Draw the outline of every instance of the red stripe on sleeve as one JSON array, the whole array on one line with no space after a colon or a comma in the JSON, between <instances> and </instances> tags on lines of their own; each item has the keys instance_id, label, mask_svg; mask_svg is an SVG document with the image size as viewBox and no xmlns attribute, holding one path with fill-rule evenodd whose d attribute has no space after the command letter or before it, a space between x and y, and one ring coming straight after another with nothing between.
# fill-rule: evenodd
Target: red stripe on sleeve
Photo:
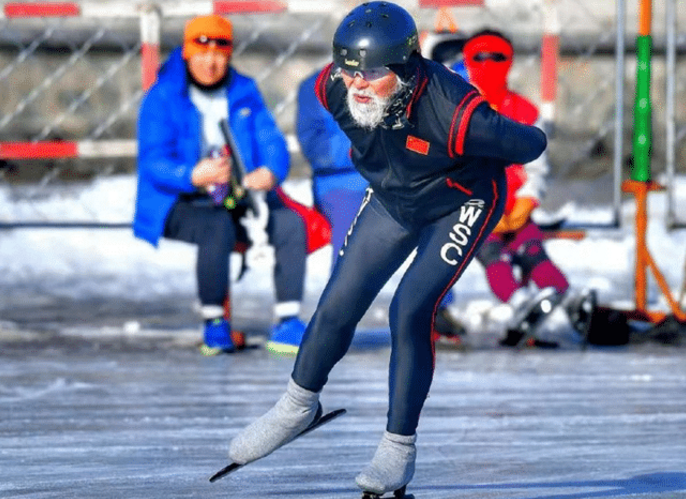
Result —
<instances>
[{"instance_id":1,"label":"red stripe on sleeve","mask_svg":"<svg viewBox=\"0 0 686 499\"><path fill-rule=\"evenodd\" d=\"M453 140L455 136L455 126L463 106L472 96L476 94L476 90L472 90L466 94L460 103L456 107L453 115L449 132L448 141L448 154L450 158L454 158L453 149Z\"/></svg>"},{"instance_id":2,"label":"red stripe on sleeve","mask_svg":"<svg viewBox=\"0 0 686 499\"><path fill-rule=\"evenodd\" d=\"M317 78L315 82L315 93L317 98L324 108L328 111L329 109L328 103L326 95L326 84L331 72L334 63L329 63L321 72Z\"/></svg>"},{"instance_id":3,"label":"red stripe on sleeve","mask_svg":"<svg viewBox=\"0 0 686 499\"><path fill-rule=\"evenodd\" d=\"M460 119L457 137L455 147L455 153L462 155L464 152L464 142L469 122L475 108L482 103L487 101L481 96L477 96L468 103Z\"/></svg>"}]
</instances>

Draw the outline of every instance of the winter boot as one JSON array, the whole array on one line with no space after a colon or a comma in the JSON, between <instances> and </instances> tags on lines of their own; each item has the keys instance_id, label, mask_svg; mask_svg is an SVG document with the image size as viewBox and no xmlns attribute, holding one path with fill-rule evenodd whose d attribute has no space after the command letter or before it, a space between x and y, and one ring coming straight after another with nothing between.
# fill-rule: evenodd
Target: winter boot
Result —
<instances>
[{"instance_id":1,"label":"winter boot","mask_svg":"<svg viewBox=\"0 0 686 499\"><path fill-rule=\"evenodd\" d=\"M272 328L270 339L267 343L266 347L268 351L278 354L297 354L301 342L306 328L305 324L296 317L291 317L283 320Z\"/></svg>"},{"instance_id":2,"label":"winter boot","mask_svg":"<svg viewBox=\"0 0 686 499\"><path fill-rule=\"evenodd\" d=\"M323 412L319 403L319 392L313 392L305 389L296 384L291 377L288 384L286 391L273 407L269 411L245 428L231 441L229 451L229 458L235 463L243 465L266 456L292 440L312 423Z\"/></svg>"},{"instance_id":3,"label":"winter boot","mask_svg":"<svg viewBox=\"0 0 686 499\"><path fill-rule=\"evenodd\" d=\"M381 495L387 492L394 492L404 488L412 479L415 471L416 449L415 445L416 439L416 434L409 436L396 434L385 431L380 443L370 464L356 478L356 485L366 493Z\"/></svg>"},{"instance_id":4,"label":"winter boot","mask_svg":"<svg viewBox=\"0 0 686 499\"><path fill-rule=\"evenodd\" d=\"M591 289L587 289L577 293L569 293L563 300L562 305L566 313L573 328L584 338L587 336L593 313L597 305L597 294L595 290Z\"/></svg>"},{"instance_id":5,"label":"winter boot","mask_svg":"<svg viewBox=\"0 0 686 499\"><path fill-rule=\"evenodd\" d=\"M530 288L526 287L515 290L514 292L510 297L507 303L513 314L507 324L508 329L516 328L522 321L530 311L534 294Z\"/></svg>"},{"instance_id":6,"label":"winter boot","mask_svg":"<svg viewBox=\"0 0 686 499\"><path fill-rule=\"evenodd\" d=\"M508 323L507 336L499 343L504 346L521 346L528 345L546 348L557 348L557 343L538 340L534 337L536 330L560 301L561 297L553 287L547 287L542 289L531 298L521 298L516 296L519 290L512 295L509 302L514 308L512 320Z\"/></svg>"},{"instance_id":7,"label":"winter boot","mask_svg":"<svg viewBox=\"0 0 686 499\"><path fill-rule=\"evenodd\" d=\"M531 301L534 295L529 287L524 287L515 290L506 303L511 311L511 316L506 325L506 337L499 342L504 346L516 346L522 338L523 334L518 327L526 316L531 306Z\"/></svg>"},{"instance_id":8,"label":"winter boot","mask_svg":"<svg viewBox=\"0 0 686 499\"><path fill-rule=\"evenodd\" d=\"M206 320L204 331L204 342L200 347L200 352L206 356L212 356L224 353L232 353L235 349L231 334L231 328L229 323L225 318L218 318Z\"/></svg>"}]
</instances>

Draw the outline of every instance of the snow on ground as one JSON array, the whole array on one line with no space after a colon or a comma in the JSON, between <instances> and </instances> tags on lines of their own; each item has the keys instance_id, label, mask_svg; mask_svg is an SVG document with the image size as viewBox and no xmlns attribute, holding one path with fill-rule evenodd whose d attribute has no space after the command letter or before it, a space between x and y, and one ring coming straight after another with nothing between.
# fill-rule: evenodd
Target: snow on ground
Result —
<instances>
[{"instance_id":1,"label":"snow on ground","mask_svg":"<svg viewBox=\"0 0 686 499\"><path fill-rule=\"evenodd\" d=\"M0 233L0 291L6 298L18 291L41 293L79 301L87 298L139 300L148 301L167 296L195 296L194 268L195 248L184 243L163 240L157 249L143 241L135 239L129 229L40 229L5 230ZM69 221L94 220L111 223L126 223L132 219L135 194L135 176L126 175L98 179L88 184L56 188L36 188L0 186L0 222L32 220ZM574 288L592 287L598 290L601 303L632 307L635 242L633 220L635 209L633 200L626 200L622 207L622 227L618 229L592 229L582 241L553 240L546 243L549 253L565 272ZM659 269L663 272L674 295L678 296L682 287L686 234L682 231L667 231L663 223L667 197L662 193L651 193L649 200L650 223L648 233L648 243ZM496 307L480 266L472 264L456 287L457 297L453 310L466 321L469 330L482 328L490 320L499 320L503 307ZM271 267L267 264L249 271L249 276L234 284L234 293L272 298ZM331 250L327 247L309 257L306 294L314 302L325 283L329 269ZM570 223L607 221L609 213L603 208L577 206L570 202L562 210ZM309 179L288 180L284 187L291 195L305 203L311 203ZM650 308L669 310L652 277L649 281L648 297ZM389 297L398 278L397 274L382 292L382 296Z\"/></svg>"}]
</instances>

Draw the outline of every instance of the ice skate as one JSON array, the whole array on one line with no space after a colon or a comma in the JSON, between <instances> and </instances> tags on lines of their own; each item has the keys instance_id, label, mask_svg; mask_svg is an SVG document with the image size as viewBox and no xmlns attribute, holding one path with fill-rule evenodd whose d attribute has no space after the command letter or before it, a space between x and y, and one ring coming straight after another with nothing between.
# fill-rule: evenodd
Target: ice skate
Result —
<instances>
[{"instance_id":1,"label":"ice skate","mask_svg":"<svg viewBox=\"0 0 686 499\"><path fill-rule=\"evenodd\" d=\"M386 430L370 464L356 478L356 483L363 491L363 499L378 499L388 492L393 492L395 498L405 498L406 485L412 480L415 471L416 449L415 445L416 435L407 436L391 433Z\"/></svg>"},{"instance_id":2,"label":"ice skate","mask_svg":"<svg viewBox=\"0 0 686 499\"><path fill-rule=\"evenodd\" d=\"M292 441L328 423L340 416L346 413L346 409L341 408L324 414L321 406L319 403L314 421L311 423L303 430L298 433L288 441ZM214 482L243 467L249 462L239 463L234 461L230 463L211 476L209 480L210 482Z\"/></svg>"},{"instance_id":3,"label":"ice skate","mask_svg":"<svg viewBox=\"0 0 686 499\"><path fill-rule=\"evenodd\" d=\"M593 314L597 306L597 294L595 290L591 289L587 289L566 299L563 304L571 325L581 337L583 342L586 342L590 330Z\"/></svg>"},{"instance_id":4,"label":"ice skate","mask_svg":"<svg viewBox=\"0 0 686 499\"><path fill-rule=\"evenodd\" d=\"M554 309L560 301L561 297L553 287L548 287L541 290L531 299L522 299L515 310L514 315L508 326L506 339L501 340L500 344L504 346L510 346L520 348L529 345L544 348L553 348L557 347L557 343L535 339L535 332L545 319Z\"/></svg>"},{"instance_id":5,"label":"ice skate","mask_svg":"<svg viewBox=\"0 0 686 499\"><path fill-rule=\"evenodd\" d=\"M293 439L300 434L321 415L322 409L319 400L319 393L310 391L303 388L290 379L286 391L279 400L269 411L245 428L231 441L229 451L229 458L235 463L243 465L266 456Z\"/></svg>"}]
</instances>

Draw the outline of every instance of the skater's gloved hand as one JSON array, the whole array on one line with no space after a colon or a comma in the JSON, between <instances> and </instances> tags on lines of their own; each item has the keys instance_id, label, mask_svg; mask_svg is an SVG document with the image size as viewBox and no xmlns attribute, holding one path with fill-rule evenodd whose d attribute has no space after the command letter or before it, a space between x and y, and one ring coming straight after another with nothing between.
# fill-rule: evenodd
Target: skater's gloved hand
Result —
<instances>
[{"instance_id":1,"label":"skater's gloved hand","mask_svg":"<svg viewBox=\"0 0 686 499\"><path fill-rule=\"evenodd\" d=\"M505 215L503 215L497 224L493 231L494 234L501 234L509 232L509 225L507 219Z\"/></svg>"},{"instance_id":2,"label":"skater's gloved hand","mask_svg":"<svg viewBox=\"0 0 686 499\"><path fill-rule=\"evenodd\" d=\"M531 214L538 204L534 198L526 197L516 199L513 208L509 216L510 231L515 231L523 227L530 218Z\"/></svg>"},{"instance_id":3,"label":"skater's gloved hand","mask_svg":"<svg viewBox=\"0 0 686 499\"><path fill-rule=\"evenodd\" d=\"M514 232L522 228L530 219L532 211L538 206L538 202L536 199L528 197L517 198L512 209L509 213L503 215L493 231L495 233L501 233Z\"/></svg>"}]
</instances>

